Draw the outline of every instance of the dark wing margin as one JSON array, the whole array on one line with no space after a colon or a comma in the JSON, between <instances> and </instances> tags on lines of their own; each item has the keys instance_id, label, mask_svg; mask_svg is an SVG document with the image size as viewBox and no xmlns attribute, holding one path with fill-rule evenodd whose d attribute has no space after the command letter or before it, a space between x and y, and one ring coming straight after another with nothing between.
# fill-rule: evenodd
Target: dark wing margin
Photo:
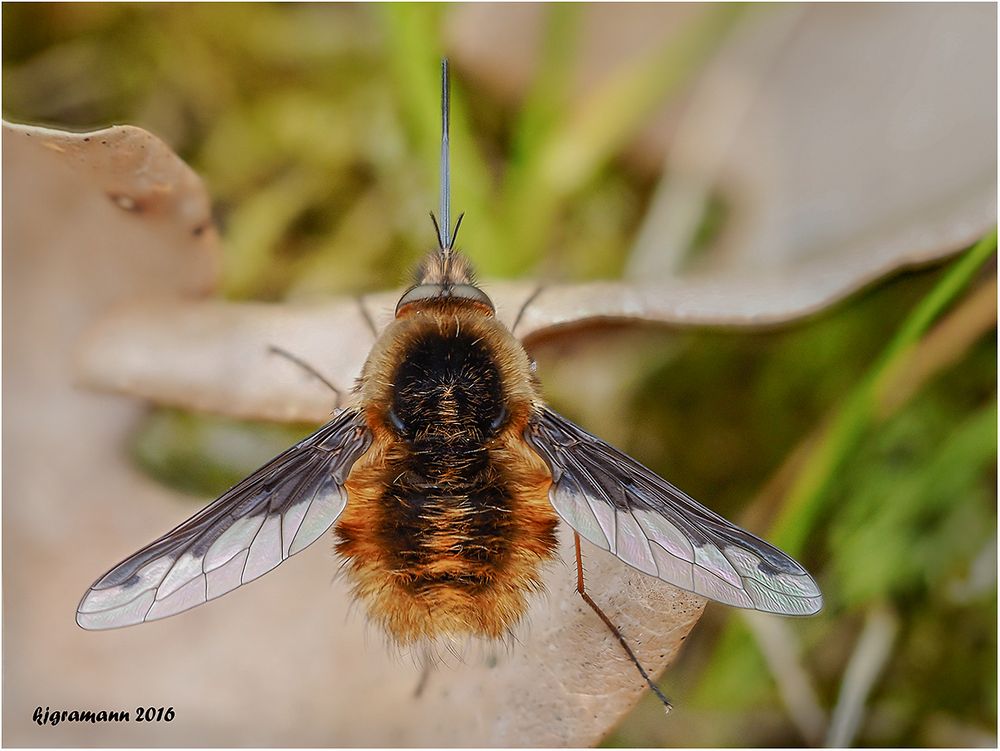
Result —
<instances>
[{"instance_id":1,"label":"dark wing margin","mask_svg":"<svg viewBox=\"0 0 1000 751\"><path fill-rule=\"evenodd\" d=\"M317 540L329 528L347 505L345 482L353 464L367 449L372 441L361 413L347 409L324 426L247 477L194 516L120 563L96 582L84 596L77 610L77 623L85 629L100 630L136 624L177 614L220 596L264 574Z\"/></svg>"},{"instance_id":2,"label":"dark wing margin","mask_svg":"<svg viewBox=\"0 0 1000 751\"><path fill-rule=\"evenodd\" d=\"M709 510L641 464L544 406L525 428L525 439L550 467L553 479L548 496L557 513L579 534L638 570L710 599L730 605L785 615L812 615L822 608L822 595L809 573L785 553Z\"/></svg>"}]
</instances>

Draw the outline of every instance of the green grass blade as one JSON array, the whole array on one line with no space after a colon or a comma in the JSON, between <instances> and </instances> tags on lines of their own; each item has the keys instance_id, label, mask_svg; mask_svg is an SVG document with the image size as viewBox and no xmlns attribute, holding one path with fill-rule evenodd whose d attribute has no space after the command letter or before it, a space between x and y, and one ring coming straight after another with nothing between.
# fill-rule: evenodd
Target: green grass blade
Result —
<instances>
[{"instance_id":1,"label":"green grass blade","mask_svg":"<svg viewBox=\"0 0 1000 751\"><path fill-rule=\"evenodd\" d=\"M787 497L770 536L773 542L794 556L801 552L808 537L825 508L823 498L838 468L874 420L878 397L888 378L910 350L940 316L959 296L982 266L993 256L997 247L996 228L953 264L950 270L910 314L877 361L834 416L823 438L807 460Z\"/></svg>"}]
</instances>

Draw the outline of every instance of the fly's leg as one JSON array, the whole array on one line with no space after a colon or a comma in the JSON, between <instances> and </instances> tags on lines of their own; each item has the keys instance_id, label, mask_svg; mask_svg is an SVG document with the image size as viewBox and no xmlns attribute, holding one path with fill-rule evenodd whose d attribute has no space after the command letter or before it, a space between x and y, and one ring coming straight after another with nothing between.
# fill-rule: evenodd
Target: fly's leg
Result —
<instances>
[{"instance_id":1,"label":"fly's leg","mask_svg":"<svg viewBox=\"0 0 1000 751\"><path fill-rule=\"evenodd\" d=\"M543 285L539 285L528 297L521 306L510 329L511 333L516 333L516 330L526 310L537 298L546 287Z\"/></svg>"},{"instance_id":2,"label":"fly's leg","mask_svg":"<svg viewBox=\"0 0 1000 751\"><path fill-rule=\"evenodd\" d=\"M434 668L434 660L427 650L422 654L422 661L421 672L413 694L414 699L420 698L428 683Z\"/></svg>"},{"instance_id":3,"label":"fly's leg","mask_svg":"<svg viewBox=\"0 0 1000 751\"><path fill-rule=\"evenodd\" d=\"M361 314L374 340L377 340L378 336L378 330L364 302L364 297L359 295L355 299Z\"/></svg>"},{"instance_id":4,"label":"fly's leg","mask_svg":"<svg viewBox=\"0 0 1000 751\"><path fill-rule=\"evenodd\" d=\"M335 386L316 369L297 356L285 350L274 345L270 345L268 349L269 353L281 356L287 359L298 366L317 379L335 393L336 397L335 409L340 407L343 394L340 389Z\"/></svg>"},{"instance_id":5,"label":"fly's leg","mask_svg":"<svg viewBox=\"0 0 1000 751\"><path fill-rule=\"evenodd\" d=\"M577 591L590 608L595 612L619 643L651 690L664 706L665 710L669 713L673 706L645 670L624 637L618 629L585 590L585 581L582 560L580 538L578 533L574 532L574 539L577 569Z\"/></svg>"}]
</instances>

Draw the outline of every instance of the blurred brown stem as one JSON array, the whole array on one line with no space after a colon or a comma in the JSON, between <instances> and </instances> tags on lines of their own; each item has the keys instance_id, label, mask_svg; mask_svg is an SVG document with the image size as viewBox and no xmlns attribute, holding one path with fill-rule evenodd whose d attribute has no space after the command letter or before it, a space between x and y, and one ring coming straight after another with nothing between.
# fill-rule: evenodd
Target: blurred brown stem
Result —
<instances>
[{"instance_id":1,"label":"blurred brown stem","mask_svg":"<svg viewBox=\"0 0 1000 751\"><path fill-rule=\"evenodd\" d=\"M817 692L799 654L799 643L795 633L784 619L775 618L767 614L747 610L742 615L761 650L777 685L779 693L790 717L805 741L811 745L818 745L822 737L827 718L820 704Z\"/></svg>"},{"instance_id":2,"label":"blurred brown stem","mask_svg":"<svg viewBox=\"0 0 1000 751\"><path fill-rule=\"evenodd\" d=\"M852 744L864 718L865 703L873 687L891 655L892 648L899 630L899 618L888 605L880 605L871 609L845 671L838 699L825 742L826 747L846 747Z\"/></svg>"}]
</instances>

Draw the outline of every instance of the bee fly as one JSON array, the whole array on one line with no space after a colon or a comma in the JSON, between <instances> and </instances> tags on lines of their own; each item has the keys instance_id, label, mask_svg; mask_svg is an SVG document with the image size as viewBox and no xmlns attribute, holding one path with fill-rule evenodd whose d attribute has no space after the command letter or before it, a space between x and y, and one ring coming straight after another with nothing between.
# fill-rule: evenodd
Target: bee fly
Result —
<instances>
[{"instance_id":1,"label":"bee fly","mask_svg":"<svg viewBox=\"0 0 1000 751\"><path fill-rule=\"evenodd\" d=\"M821 609L822 596L810 575L786 554L707 509L650 470L545 406L527 352L498 318L490 298L476 285L469 262L455 250L449 215L448 73L443 61L441 223L435 222L439 247L423 260L415 283L399 299L394 320L377 339L355 388L353 403L324 426L240 482L199 513L117 565L90 588L77 609L77 623L85 629L105 629L136 624L180 613L254 580L319 539L331 526L355 594L395 641L407 645L443 637L503 637L523 618L530 596L542 588L541 568L555 557L559 519L574 529L579 593L613 633L645 679L666 704L618 630L585 591L580 550L581 536L634 568L686 590L729 605L788 615L809 615Z\"/></svg>"}]
</instances>

